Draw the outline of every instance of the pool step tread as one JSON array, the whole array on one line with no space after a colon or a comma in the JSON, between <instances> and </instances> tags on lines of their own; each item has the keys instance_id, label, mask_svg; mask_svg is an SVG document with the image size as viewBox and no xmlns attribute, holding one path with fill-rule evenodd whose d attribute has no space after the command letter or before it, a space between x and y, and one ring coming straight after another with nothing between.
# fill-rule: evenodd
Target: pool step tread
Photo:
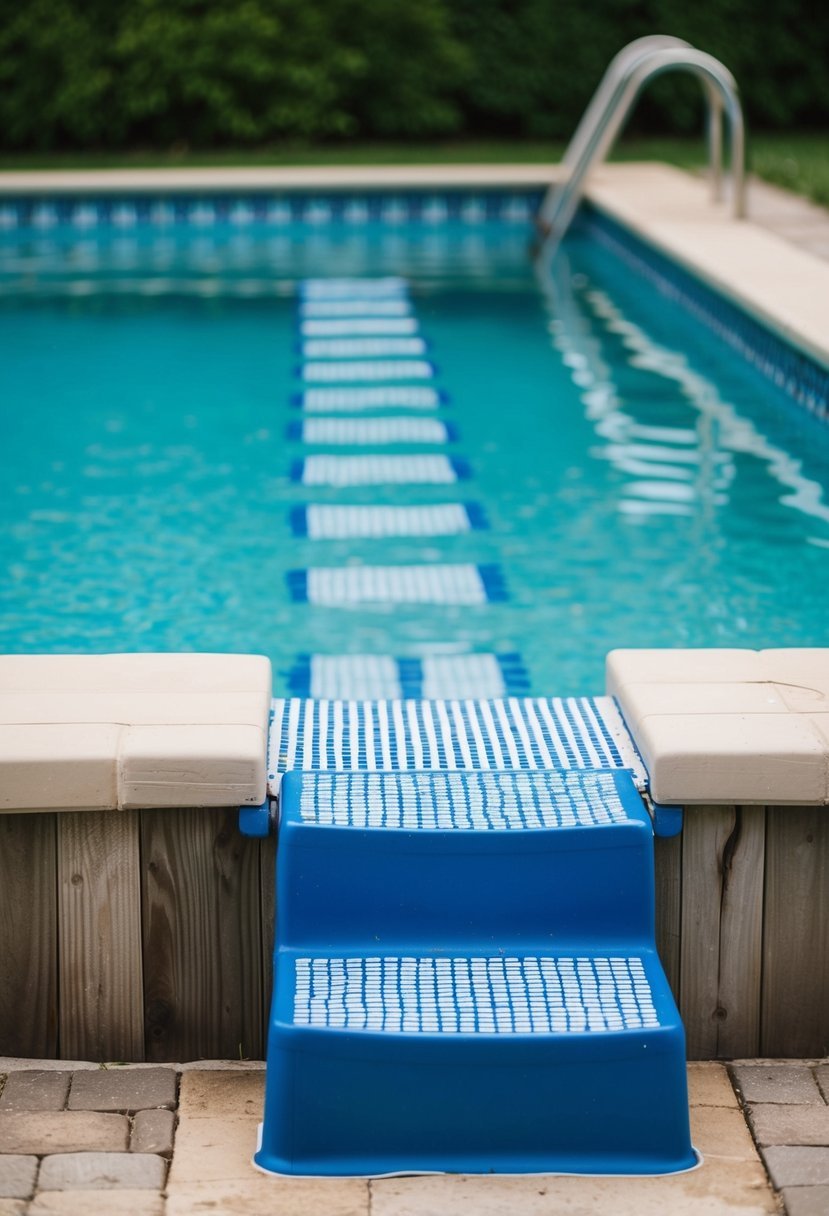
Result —
<instances>
[{"instance_id":1,"label":"pool step tread","mask_svg":"<svg viewBox=\"0 0 829 1216\"><path fill-rule=\"evenodd\" d=\"M281 774L288 770L367 770L371 771L442 770L504 770L566 768L630 769L638 788L645 789L648 776L634 743L611 697L455 699L313 699L296 697L273 700L268 763L269 780L277 788Z\"/></svg>"},{"instance_id":2,"label":"pool step tread","mask_svg":"<svg viewBox=\"0 0 829 1216\"><path fill-rule=\"evenodd\" d=\"M289 514L289 522L293 535L316 540L353 538L374 539L421 536L430 537L461 535L475 530L485 530L489 525L481 504L456 502L408 506L375 506L365 505L312 504L292 508Z\"/></svg>"},{"instance_id":3,"label":"pool step tread","mask_svg":"<svg viewBox=\"0 0 829 1216\"><path fill-rule=\"evenodd\" d=\"M298 373L304 381L315 382L400 381L430 379L436 375L436 367L431 361L415 358L407 359L378 358L374 360L363 359L322 361L316 360L302 364Z\"/></svg>"},{"instance_id":4,"label":"pool step tread","mask_svg":"<svg viewBox=\"0 0 829 1216\"><path fill-rule=\"evenodd\" d=\"M411 356L424 356L429 346L423 337L417 336L364 336L345 336L308 338L302 341L300 352L304 359L309 360L329 358L334 359L402 357Z\"/></svg>"},{"instance_id":5,"label":"pool step tread","mask_svg":"<svg viewBox=\"0 0 829 1216\"><path fill-rule=\"evenodd\" d=\"M415 484L453 484L470 476L469 466L465 460L440 454L388 455L336 455L320 454L308 456L293 463L290 471L291 481L308 486L330 486L335 487Z\"/></svg>"},{"instance_id":6,"label":"pool step tread","mask_svg":"<svg viewBox=\"0 0 829 1216\"><path fill-rule=\"evenodd\" d=\"M447 402L447 395L431 386L411 385L385 385L381 386L337 386L307 389L293 397L293 405L308 413L344 413L391 409L434 410Z\"/></svg>"},{"instance_id":7,"label":"pool step tread","mask_svg":"<svg viewBox=\"0 0 829 1216\"><path fill-rule=\"evenodd\" d=\"M657 1008L647 960L642 954L481 954L445 956L414 952L403 955L297 955L286 977L291 1024L316 1029L416 1035L548 1035L623 1033L668 1025L672 1011Z\"/></svg>"},{"instance_id":8,"label":"pool step tread","mask_svg":"<svg viewBox=\"0 0 829 1216\"><path fill-rule=\"evenodd\" d=\"M397 417L367 418L312 418L291 421L287 428L287 438L309 445L360 446L373 446L403 444L440 445L458 441L457 429L451 424L438 419L409 416Z\"/></svg>"},{"instance_id":9,"label":"pool step tread","mask_svg":"<svg viewBox=\"0 0 829 1216\"><path fill-rule=\"evenodd\" d=\"M358 314L344 317L311 317L300 322L300 331L303 338L342 337L368 336L372 337L389 336L413 336L418 333L419 325L416 316L367 316Z\"/></svg>"},{"instance_id":10,"label":"pool step tread","mask_svg":"<svg viewBox=\"0 0 829 1216\"><path fill-rule=\"evenodd\" d=\"M319 773L303 775L297 807L291 808L303 825L413 832L504 832L595 828L623 824L642 824L642 815L633 816L623 800L612 772L583 772L579 770L560 770L507 772L490 770L481 772L411 773Z\"/></svg>"},{"instance_id":11,"label":"pool step tread","mask_svg":"<svg viewBox=\"0 0 829 1216\"><path fill-rule=\"evenodd\" d=\"M286 579L292 601L330 607L344 607L360 603L441 604L473 606L504 601L509 598L505 580L499 565L460 564L318 567L287 571Z\"/></svg>"},{"instance_id":12,"label":"pool step tread","mask_svg":"<svg viewBox=\"0 0 829 1216\"><path fill-rule=\"evenodd\" d=\"M290 692L296 696L333 699L351 697L367 700L455 696L482 698L494 698L527 692L530 684L529 673L521 655L515 652L438 655L421 658L405 658L379 654L299 654L285 676Z\"/></svg>"}]
</instances>

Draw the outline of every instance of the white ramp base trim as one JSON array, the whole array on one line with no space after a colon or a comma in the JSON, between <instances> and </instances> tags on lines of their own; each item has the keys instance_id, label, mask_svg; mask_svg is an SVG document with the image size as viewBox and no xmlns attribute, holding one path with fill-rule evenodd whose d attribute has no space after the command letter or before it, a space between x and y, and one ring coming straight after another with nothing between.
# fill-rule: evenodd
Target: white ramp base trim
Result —
<instances>
[{"instance_id":1,"label":"white ramp base trim","mask_svg":"<svg viewBox=\"0 0 829 1216\"><path fill-rule=\"evenodd\" d=\"M302 377L308 382L333 382L426 379L433 378L434 368L430 362L414 359L406 361L385 360L379 359L375 361L354 361L310 362L305 364L301 370Z\"/></svg>"},{"instance_id":2,"label":"white ramp base trim","mask_svg":"<svg viewBox=\"0 0 829 1216\"><path fill-rule=\"evenodd\" d=\"M453 439L447 424L437 419L413 417L391 417L387 418L311 418L303 420L299 438L306 445L330 444L336 446L378 446L400 444L446 444Z\"/></svg>"},{"instance_id":3,"label":"white ramp base trim","mask_svg":"<svg viewBox=\"0 0 829 1216\"><path fill-rule=\"evenodd\" d=\"M443 455L359 456L331 456L321 455L308 457L296 463L291 478L307 486L330 486L334 487L395 484L452 484L467 473L462 463Z\"/></svg>"},{"instance_id":4,"label":"white ramp base trim","mask_svg":"<svg viewBox=\"0 0 829 1216\"><path fill-rule=\"evenodd\" d=\"M414 316L395 317L354 316L303 320L301 327L301 335L306 338L372 336L415 336L418 332L418 322Z\"/></svg>"},{"instance_id":5,"label":"white ramp base trim","mask_svg":"<svg viewBox=\"0 0 829 1216\"><path fill-rule=\"evenodd\" d=\"M302 356L306 359L332 358L336 359L423 356L426 352L427 346L423 337L323 337L306 339L302 345Z\"/></svg>"},{"instance_id":6,"label":"white ramp base trim","mask_svg":"<svg viewBox=\"0 0 829 1216\"><path fill-rule=\"evenodd\" d=\"M647 788L645 767L611 697L547 698L515 698L486 700L460 699L422 700L418 699L342 700L282 699L274 700L269 755L269 778L273 791L278 791L281 773L290 770L343 770L365 771L588 768L631 769L638 789Z\"/></svg>"},{"instance_id":7,"label":"white ramp base trim","mask_svg":"<svg viewBox=\"0 0 829 1216\"><path fill-rule=\"evenodd\" d=\"M433 387L421 386L387 386L385 387L325 388L309 389L299 396L298 403L303 410L310 413L344 412L391 408L430 410L437 409L441 402L440 394Z\"/></svg>"},{"instance_id":8,"label":"white ramp base trim","mask_svg":"<svg viewBox=\"0 0 829 1216\"><path fill-rule=\"evenodd\" d=\"M303 600L319 606L342 607L365 603L441 604L479 605L504 596L494 596L483 568L472 564L451 565L412 565L311 568L305 571L289 572L289 587L295 603Z\"/></svg>"},{"instance_id":9,"label":"white ramp base trim","mask_svg":"<svg viewBox=\"0 0 829 1216\"><path fill-rule=\"evenodd\" d=\"M302 317L375 317L404 317L410 315L411 307L406 297L372 298L363 297L359 298L326 298L306 299L300 305L300 313Z\"/></svg>"},{"instance_id":10,"label":"white ramp base trim","mask_svg":"<svg viewBox=\"0 0 829 1216\"><path fill-rule=\"evenodd\" d=\"M480 508L459 503L445 503L426 506L397 507L385 506L346 506L315 504L294 509L291 516L292 529L295 535L306 535L313 540L353 538L377 539L413 536L437 537L463 534L482 526Z\"/></svg>"}]
</instances>

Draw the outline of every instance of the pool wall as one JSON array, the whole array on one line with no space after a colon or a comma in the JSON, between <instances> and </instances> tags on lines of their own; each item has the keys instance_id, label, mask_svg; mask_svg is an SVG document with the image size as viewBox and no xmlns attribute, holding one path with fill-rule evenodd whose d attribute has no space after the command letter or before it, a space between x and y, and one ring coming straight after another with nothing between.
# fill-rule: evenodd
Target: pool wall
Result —
<instances>
[{"instance_id":1,"label":"pool wall","mask_svg":"<svg viewBox=\"0 0 829 1216\"><path fill-rule=\"evenodd\" d=\"M241 838L235 808L60 812L0 815L0 955L4 964L0 991L0 1054L27 1057L135 1061L178 1061L200 1058L261 1058L264 1054L272 950L274 842ZM822 807L713 804L689 808L681 836L656 841L657 935L660 954L684 1018L690 1058L823 1056L829 1049L829 817ZM738 331L752 351L762 347L756 366L785 385L791 397L818 417L826 417L826 371L811 342L795 351L728 301L712 313L710 288L689 282L614 217L585 217L663 288L724 324L723 338ZM476 180L483 202L455 195L459 218L478 223L497 198ZM30 223L47 227L62 221L59 202L29 194ZM509 188L510 222L523 223L536 188L528 179ZM10 197L0 204L0 223L17 224L26 191L18 184L19 203ZM138 214L106 200L106 214L130 225ZM155 202L162 218L177 214L169 195ZM303 216L320 193L304 184ZM378 193L371 197L379 215L392 204ZM194 189L210 195L208 184L200 182L180 205L190 207ZM216 194L212 213L235 202ZM77 209L83 184L76 187L71 205ZM92 228L92 211L76 213ZM324 222L315 202L311 222ZM251 209L236 211L240 223Z\"/></svg>"}]
</instances>

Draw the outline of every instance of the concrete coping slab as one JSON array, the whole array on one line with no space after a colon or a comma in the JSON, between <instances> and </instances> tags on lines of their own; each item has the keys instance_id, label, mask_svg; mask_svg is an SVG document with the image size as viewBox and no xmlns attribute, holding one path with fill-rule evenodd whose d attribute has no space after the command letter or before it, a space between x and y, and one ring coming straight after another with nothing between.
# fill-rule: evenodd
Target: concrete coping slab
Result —
<instances>
[{"instance_id":1,"label":"concrete coping slab","mask_svg":"<svg viewBox=\"0 0 829 1216\"><path fill-rule=\"evenodd\" d=\"M652 796L660 803L686 805L715 803L817 805L829 804L829 648L754 650L727 649L615 650L608 655L606 669L607 692L614 696L648 770Z\"/></svg>"},{"instance_id":2,"label":"concrete coping slab","mask_svg":"<svg viewBox=\"0 0 829 1216\"><path fill-rule=\"evenodd\" d=\"M266 750L272 686L270 661L263 656L222 654L120 654L112 655L44 655L0 656L0 812L259 805L266 796Z\"/></svg>"}]
</instances>

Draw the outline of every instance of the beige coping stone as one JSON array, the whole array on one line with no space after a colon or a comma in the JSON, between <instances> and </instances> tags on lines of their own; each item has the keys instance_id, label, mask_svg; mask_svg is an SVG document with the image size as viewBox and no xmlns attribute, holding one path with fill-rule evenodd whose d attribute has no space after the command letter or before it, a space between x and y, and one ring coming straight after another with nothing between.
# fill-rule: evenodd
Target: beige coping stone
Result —
<instances>
[{"instance_id":1,"label":"beige coping stone","mask_svg":"<svg viewBox=\"0 0 829 1216\"><path fill-rule=\"evenodd\" d=\"M754 650L711 649L615 650L607 656L607 691L614 696L648 770L654 798L660 802L687 804L731 801L739 803L818 804L829 802L829 648Z\"/></svg>"},{"instance_id":2,"label":"beige coping stone","mask_svg":"<svg viewBox=\"0 0 829 1216\"><path fill-rule=\"evenodd\" d=\"M271 695L271 664L263 656L199 654L124 654L87 656L0 656L0 811L254 805L265 798L267 734Z\"/></svg>"},{"instance_id":3,"label":"beige coping stone","mask_svg":"<svg viewBox=\"0 0 829 1216\"><path fill-rule=\"evenodd\" d=\"M622 689L628 684L661 683L746 683L768 679L764 674L757 651L746 649L718 649L710 648L678 649L616 649L609 652L606 658L606 690L609 695L619 697Z\"/></svg>"},{"instance_id":4,"label":"beige coping stone","mask_svg":"<svg viewBox=\"0 0 829 1216\"><path fill-rule=\"evenodd\" d=\"M369 1216L371 1209L371 1193L368 1183L362 1180L287 1179L268 1177L252 1171L249 1179L226 1182L190 1183L168 1186L165 1216ZM473 1210L463 1216L477 1216ZM439 1216L437 1211L430 1216Z\"/></svg>"},{"instance_id":5,"label":"beige coping stone","mask_svg":"<svg viewBox=\"0 0 829 1216\"><path fill-rule=\"evenodd\" d=\"M337 191L454 187L498 188L505 186L545 187L562 174L562 168L554 164L465 165L286 167L154 169L59 171L0 171L0 195L134 193L256 191L287 191L313 189Z\"/></svg>"},{"instance_id":6,"label":"beige coping stone","mask_svg":"<svg viewBox=\"0 0 829 1216\"><path fill-rule=\"evenodd\" d=\"M650 789L655 800L668 804L708 804L722 802L792 805L823 804L828 797L826 747L803 714L679 714L651 715L630 725L638 747L650 775Z\"/></svg>"},{"instance_id":7,"label":"beige coping stone","mask_svg":"<svg viewBox=\"0 0 829 1216\"><path fill-rule=\"evenodd\" d=\"M659 164L605 165L590 176L587 193L591 201L751 313L824 363L829 362L829 343L825 315L825 302L829 295L829 265L752 222L735 220L727 203L713 204L708 183L676 168Z\"/></svg>"}]
</instances>

